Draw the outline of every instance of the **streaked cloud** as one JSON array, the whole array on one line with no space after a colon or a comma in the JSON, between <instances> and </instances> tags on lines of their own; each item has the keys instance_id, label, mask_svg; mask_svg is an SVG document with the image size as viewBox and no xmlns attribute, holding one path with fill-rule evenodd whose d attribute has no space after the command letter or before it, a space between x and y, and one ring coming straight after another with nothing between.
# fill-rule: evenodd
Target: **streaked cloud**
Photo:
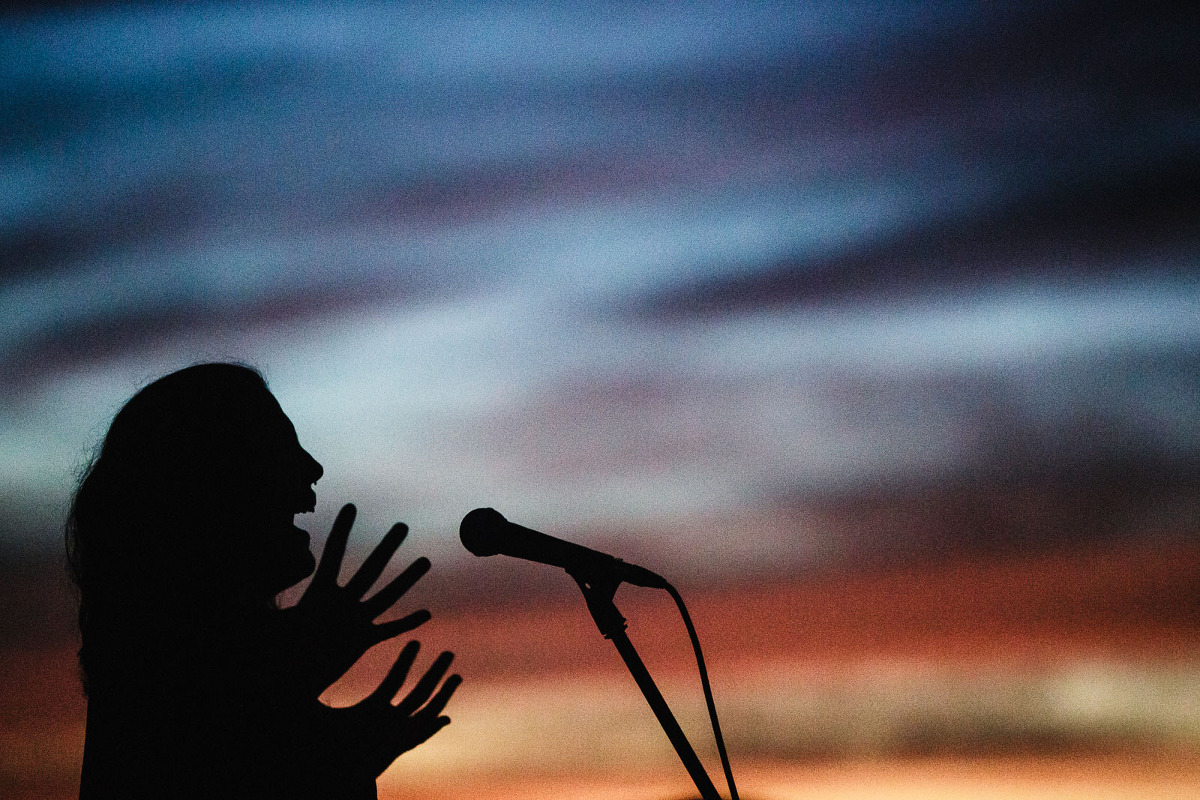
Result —
<instances>
[{"instance_id":1,"label":"streaked cloud","mask_svg":"<svg viewBox=\"0 0 1200 800\"><path fill-rule=\"evenodd\" d=\"M11 69L0 89L0 117L12 134L0 145L0 405L0 466L6 478L0 501L9 528L45 529L69 496L72 475L122 400L150 378L199 359L230 358L259 364L326 470L318 529L341 499L358 499L368 525L401 515L449 553L460 514L481 503L556 529L656 531L666 549L692 518L779 519L796 497L921 480L962 480L991 464L1080 464L1119 456L1181 465L1196 457L1198 306L1194 182L1200 155L1187 48L1173 10L1145 11L1138 25L1075 4L997 9L973 4L699 4L595 10L527 4L93 8L13 15L0 46ZM817 532L798 531L797 553L828 546Z\"/></svg>"}]
</instances>

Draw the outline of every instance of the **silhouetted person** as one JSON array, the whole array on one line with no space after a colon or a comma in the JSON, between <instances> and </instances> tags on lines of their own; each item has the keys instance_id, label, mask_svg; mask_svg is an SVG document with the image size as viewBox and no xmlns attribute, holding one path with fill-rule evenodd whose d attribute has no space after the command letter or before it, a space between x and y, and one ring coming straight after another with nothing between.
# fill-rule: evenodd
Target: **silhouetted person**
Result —
<instances>
[{"instance_id":1,"label":"silhouetted person","mask_svg":"<svg viewBox=\"0 0 1200 800\"><path fill-rule=\"evenodd\" d=\"M374 622L427 571L430 562L421 558L370 598L363 599L404 538L406 527L395 525L343 589L336 581L355 509L347 505L338 516L313 580L296 607L279 610L274 597L314 572L307 534L293 525L293 514L313 510L321 465L300 446L294 428L257 372L234 364L202 364L173 373L143 388L120 410L76 494L67 526L69 560L80 590L81 666L89 702L80 798L375 798L375 779L398 755L422 743L450 721L440 714L461 679L445 676L453 654L443 652L405 698L392 704L416 656L417 642L409 642L376 692L355 706L333 710L317 698L373 644L413 629L429 618L425 610L385 624Z\"/></svg>"}]
</instances>

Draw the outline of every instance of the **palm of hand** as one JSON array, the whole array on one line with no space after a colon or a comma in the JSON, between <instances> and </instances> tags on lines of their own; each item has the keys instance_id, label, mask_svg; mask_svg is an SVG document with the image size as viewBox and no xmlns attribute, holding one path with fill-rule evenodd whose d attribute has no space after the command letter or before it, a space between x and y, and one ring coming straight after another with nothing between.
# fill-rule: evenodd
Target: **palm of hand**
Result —
<instances>
[{"instance_id":1,"label":"palm of hand","mask_svg":"<svg viewBox=\"0 0 1200 800\"><path fill-rule=\"evenodd\" d=\"M441 653L411 691L396 705L391 702L402 686L416 658L420 645L414 641L407 644L378 688L358 704L343 709L330 709L331 723L336 738L355 770L377 777L400 755L426 741L451 721L441 713L461 681L460 675L452 675L442 682L454 655L448 652Z\"/></svg>"},{"instance_id":2,"label":"palm of hand","mask_svg":"<svg viewBox=\"0 0 1200 800\"><path fill-rule=\"evenodd\" d=\"M296 605L280 613L290 670L297 687L304 694L315 697L336 681L373 645L419 627L431 617L428 611L421 610L396 620L380 623L374 621L397 601L428 571L430 564L426 558L420 558L368 599L365 595L382 573L406 536L407 527L401 523L393 526L343 588L337 582L347 541L356 513L354 506L348 504L341 509L333 525L317 569L310 584Z\"/></svg>"}]
</instances>

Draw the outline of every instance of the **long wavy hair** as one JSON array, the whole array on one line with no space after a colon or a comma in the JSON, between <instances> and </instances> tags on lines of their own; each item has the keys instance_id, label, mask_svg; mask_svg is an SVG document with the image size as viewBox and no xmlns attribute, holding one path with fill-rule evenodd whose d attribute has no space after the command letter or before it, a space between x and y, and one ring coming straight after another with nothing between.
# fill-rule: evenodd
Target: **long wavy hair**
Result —
<instances>
[{"instance_id":1,"label":"long wavy hair","mask_svg":"<svg viewBox=\"0 0 1200 800\"><path fill-rule=\"evenodd\" d=\"M298 448L293 430L258 371L240 364L208 363L186 368L154 381L135 394L116 415L94 459L83 474L73 500L65 530L69 570L79 592L80 663L85 693L116 680L139 680L160 667L155 655L177 651L180 638L196 635L187 628L192 621L220 619L223 609L269 606L279 588L260 578L273 555L250 534L265 495L289 490L280 484L280 454Z\"/></svg>"}]
</instances>

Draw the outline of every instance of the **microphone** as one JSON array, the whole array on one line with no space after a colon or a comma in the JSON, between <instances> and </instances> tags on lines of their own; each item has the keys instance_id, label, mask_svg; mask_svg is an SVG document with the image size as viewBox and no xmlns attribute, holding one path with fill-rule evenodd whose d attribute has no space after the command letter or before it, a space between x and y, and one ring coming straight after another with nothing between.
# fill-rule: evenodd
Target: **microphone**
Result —
<instances>
[{"instance_id":1,"label":"microphone","mask_svg":"<svg viewBox=\"0 0 1200 800\"><path fill-rule=\"evenodd\" d=\"M604 553L532 530L508 521L503 515L491 508L478 508L465 515L460 526L460 538L466 549L477 556L505 555L559 567L578 579L585 580L606 576L638 586L664 589L669 586L665 580L650 570L628 563Z\"/></svg>"}]
</instances>

